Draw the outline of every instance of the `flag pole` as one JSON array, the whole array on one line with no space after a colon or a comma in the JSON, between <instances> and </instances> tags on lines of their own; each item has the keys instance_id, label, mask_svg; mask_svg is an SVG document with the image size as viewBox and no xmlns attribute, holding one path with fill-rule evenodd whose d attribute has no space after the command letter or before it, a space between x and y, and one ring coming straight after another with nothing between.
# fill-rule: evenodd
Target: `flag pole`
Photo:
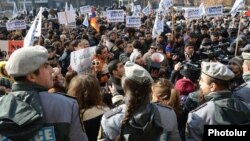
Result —
<instances>
[{"instance_id":1,"label":"flag pole","mask_svg":"<svg viewBox=\"0 0 250 141\"><path fill-rule=\"evenodd\" d=\"M174 38L174 8L172 6L172 20L171 18L172 22L172 41Z\"/></svg>"},{"instance_id":2,"label":"flag pole","mask_svg":"<svg viewBox=\"0 0 250 141\"><path fill-rule=\"evenodd\" d=\"M236 43L235 52L235 56L237 56L238 49L239 43L239 37L240 33L241 23L243 15L243 12L241 12L240 15L240 19L238 29L237 39ZM245 0L243 0L244 4L244 11L245 9Z\"/></svg>"}]
</instances>

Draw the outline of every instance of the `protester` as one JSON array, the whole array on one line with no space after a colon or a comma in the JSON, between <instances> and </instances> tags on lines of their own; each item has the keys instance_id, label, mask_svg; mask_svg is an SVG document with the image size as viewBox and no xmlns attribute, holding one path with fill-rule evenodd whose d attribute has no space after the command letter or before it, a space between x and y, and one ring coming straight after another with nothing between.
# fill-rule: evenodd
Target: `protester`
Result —
<instances>
[{"instance_id":1,"label":"protester","mask_svg":"<svg viewBox=\"0 0 250 141\"><path fill-rule=\"evenodd\" d=\"M111 84L107 84L108 86L108 90L109 89L112 89L109 91L112 91L112 102L116 107L124 102L124 93L123 89L121 85L121 79L125 72L124 68L123 63L118 60L113 60L108 64L108 68L110 76L109 82L110 80ZM109 88L110 87L112 87L113 88ZM115 86L113 87L111 86Z\"/></svg>"},{"instance_id":2,"label":"protester","mask_svg":"<svg viewBox=\"0 0 250 141\"><path fill-rule=\"evenodd\" d=\"M68 95L76 97L77 100L79 105L80 111L80 118L82 123L84 124L89 141L96 141L97 139L99 129L102 116L108 109L104 104L102 101L102 98L100 92L100 86L98 81L96 77L92 75L79 75L76 77L74 77L70 83L69 89L68 91Z\"/></svg>"}]
</instances>

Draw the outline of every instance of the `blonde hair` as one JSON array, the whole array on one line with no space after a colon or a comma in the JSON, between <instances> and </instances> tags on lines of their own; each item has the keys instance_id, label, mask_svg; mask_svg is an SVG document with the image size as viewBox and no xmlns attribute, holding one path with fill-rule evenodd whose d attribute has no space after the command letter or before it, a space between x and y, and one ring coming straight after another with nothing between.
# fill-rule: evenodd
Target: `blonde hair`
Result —
<instances>
[{"instance_id":1,"label":"blonde hair","mask_svg":"<svg viewBox=\"0 0 250 141\"><path fill-rule=\"evenodd\" d=\"M177 117L180 113L180 106L179 95L177 91L174 88L173 84L168 80L164 78L160 78L157 82L153 83L152 88L152 95L157 98L152 100L155 102L157 102L164 105L172 107L176 113Z\"/></svg>"}]
</instances>

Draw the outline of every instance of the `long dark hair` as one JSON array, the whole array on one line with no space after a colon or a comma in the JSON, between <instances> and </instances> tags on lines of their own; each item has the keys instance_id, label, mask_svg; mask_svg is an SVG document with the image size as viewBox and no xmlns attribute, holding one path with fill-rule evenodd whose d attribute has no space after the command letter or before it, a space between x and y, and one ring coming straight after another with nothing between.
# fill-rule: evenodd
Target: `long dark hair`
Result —
<instances>
[{"instance_id":1,"label":"long dark hair","mask_svg":"<svg viewBox=\"0 0 250 141\"><path fill-rule=\"evenodd\" d=\"M125 103L127 107L125 114L125 116L122 122L120 135L119 136L117 139L117 141L122 141L124 140L123 136L123 132L125 124L127 124L130 119L135 111L141 107L139 106L145 105L143 104L148 104L150 101L151 87L151 83L139 84L132 80L125 77L123 77L122 80L122 86L124 90L125 94Z\"/></svg>"},{"instance_id":2,"label":"long dark hair","mask_svg":"<svg viewBox=\"0 0 250 141\"><path fill-rule=\"evenodd\" d=\"M68 95L76 97L77 101L78 101L79 107L81 111L80 115L81 119L83 114L84 114L85 110L91 108L95 106L103 106L102 98L100 92L100 87L99 83L97 79L94 75L90 74L85 74L87 75L79 75L73 78L71 82L70 83L68 91Z\"/></svg>"}]
</instances>

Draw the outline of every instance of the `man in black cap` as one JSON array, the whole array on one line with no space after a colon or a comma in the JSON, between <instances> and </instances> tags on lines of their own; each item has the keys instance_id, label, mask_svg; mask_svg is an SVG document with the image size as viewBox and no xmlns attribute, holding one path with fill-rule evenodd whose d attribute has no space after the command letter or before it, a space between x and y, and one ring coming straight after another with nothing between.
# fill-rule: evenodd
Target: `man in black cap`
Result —
<instances>
[{"instance_id":1,"label":"man in black cap","mask_svg":"<svg viewBox=\"0 0 250 141\"><path fill-rule=\"evenodd\" d=\"M209 36L208 31L209 27L208 26L204 24L204 25L201 26L201 40L203 40L205 38L210 38L210 34Z\"/></svg>"},{"instance_id":2,"label":"man in black cap","mask_svg":"<svg viewBox=\"0 0 250 141\"><path fill-rule=\"evenodd\" d=\"M195 44L192 42L188 42L185 44L184 51L185 52L183 52L178 56L177 61L182 62L184 61L194 63L198 63L199 59L200 61L200 56L195 52L194 48Z\"/></svg>"},{"instance_id":3,"label":"man in black cap","mask_svg":"<svg viewBox=\"0 0 250 141\"><path fill-rule=\"evenodd\" d=\"M197 51L199 50L201 42L198 42L198 36L195 32L191 32L189 35L190 39L189 37L189 41L195 44L194 46L194 50Z\"/></svg>"}]
</instances>

